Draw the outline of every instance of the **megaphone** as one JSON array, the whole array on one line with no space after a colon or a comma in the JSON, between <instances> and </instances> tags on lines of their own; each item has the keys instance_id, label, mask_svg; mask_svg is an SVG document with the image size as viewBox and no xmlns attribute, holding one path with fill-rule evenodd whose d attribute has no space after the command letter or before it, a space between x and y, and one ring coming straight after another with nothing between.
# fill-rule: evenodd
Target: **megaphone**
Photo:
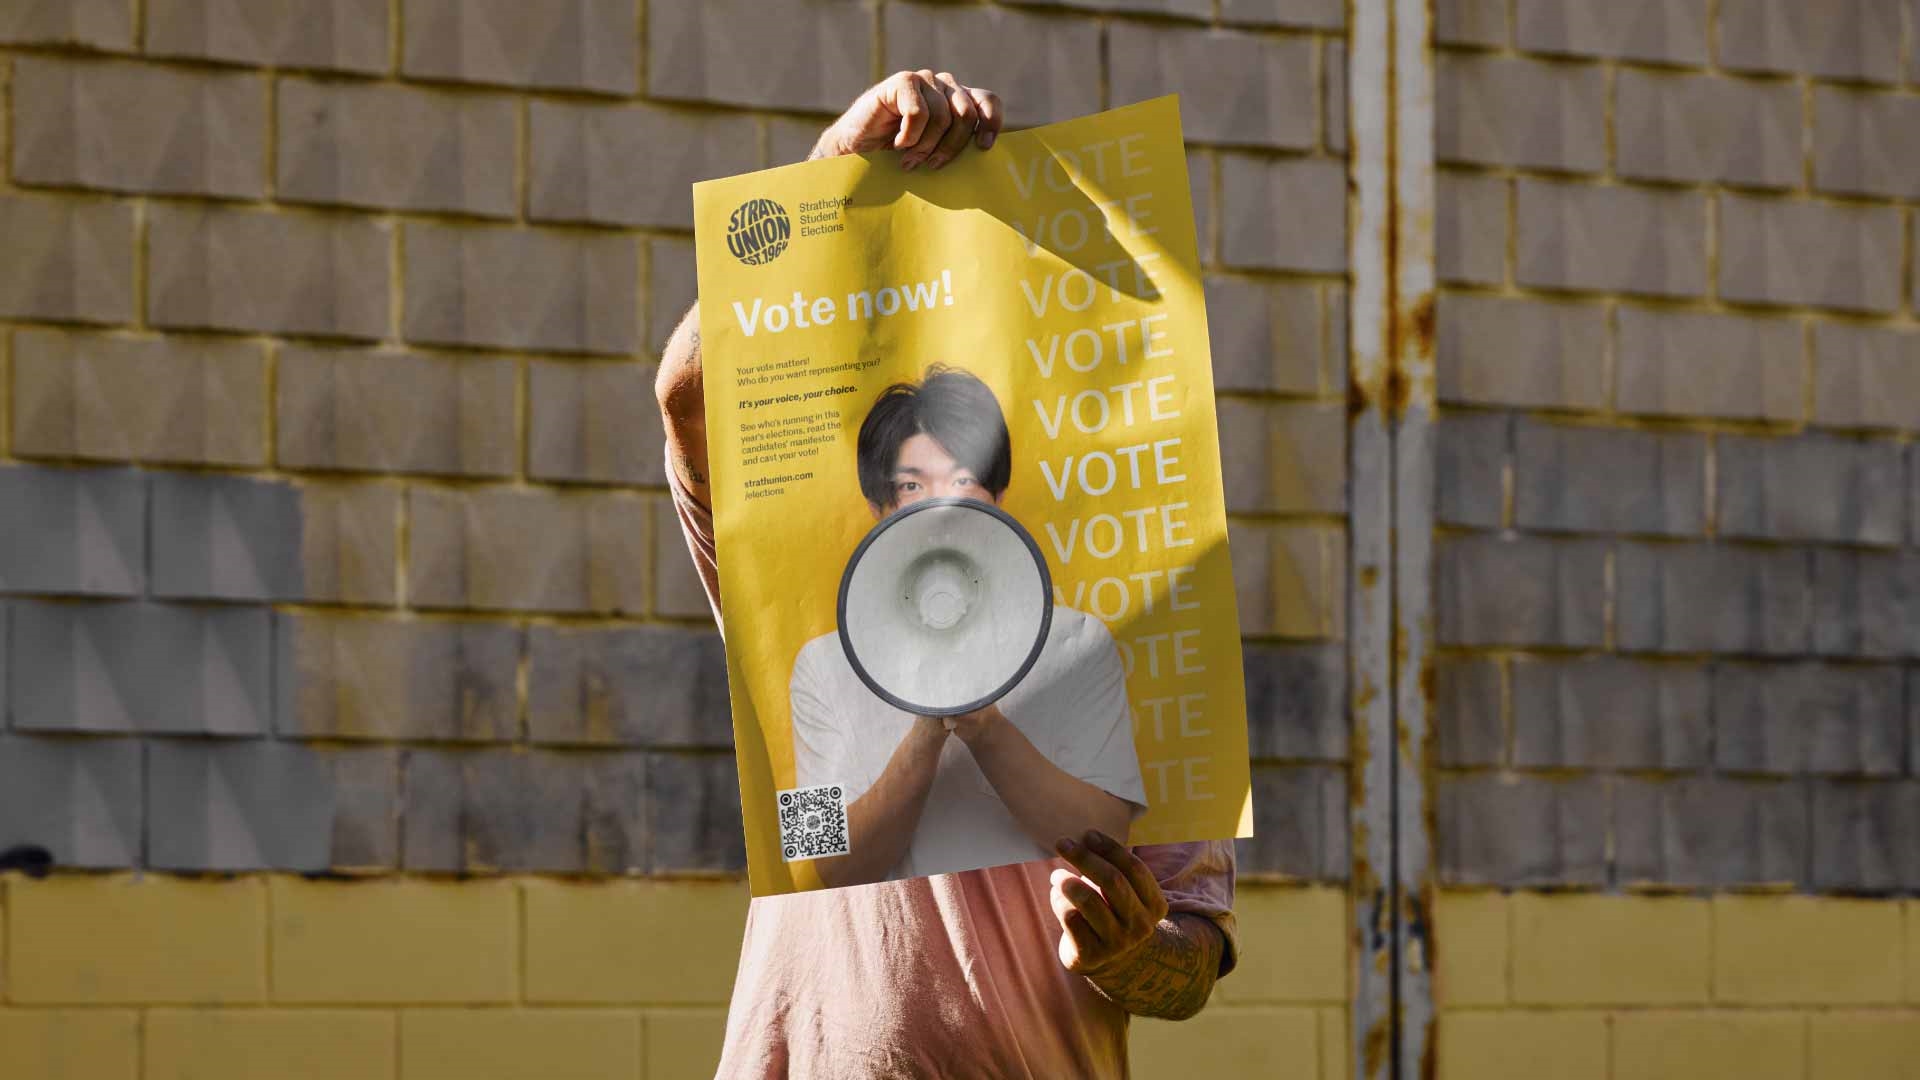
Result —
<instances>
[{"instance_id":1,"label":"megaphone","mask_svg":"<svg viewBox=\"0 0 1920 1080\"><path fill-rule=\"evenodd\" d=\"M1052 620L1051 580L1039 545L1012 517L991 503L943 496L912 503L880 521L860 542L842 575L837 610L840 640L853 671L878 697L906 712L929 717L951 717L986 707L1015 688L1039 658Z\"/></svg>"}]
</instances>

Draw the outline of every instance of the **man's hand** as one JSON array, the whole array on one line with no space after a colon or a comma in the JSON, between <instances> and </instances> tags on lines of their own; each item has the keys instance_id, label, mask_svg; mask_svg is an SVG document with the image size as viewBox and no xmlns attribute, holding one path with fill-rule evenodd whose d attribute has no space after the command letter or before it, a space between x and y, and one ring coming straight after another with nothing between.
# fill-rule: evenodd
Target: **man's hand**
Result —
<instances>
[{"instance_id":1,"label":"man's hand","mask_svg":"<svg viewBox=\"0 0 1920 1080\"><path fill-rule=\"evenodd\" d=\"M970 746L980 739L989 735L996 725L1004 723L1006 719L995 704L990 704L984 708L970 712L944 718L942 722L946 731L958 737Z\"/></svg>"},{"instance_id":2,"label":"man's hand","mask_svg":"<svg viewBox=\"0 0 1920 1080\"><path fill-rule=\"evenodd\" d=\"M1152 872L1129 848L1101 832L1090 830L1081 841L1063 837L1055 848L1075 869L1057 868L1051 875L1050 903L1063 932L1057 951L1063 966L1086 977L1105 997L1133 1014L1176 1020L1193 1016L1205 1005L1217 976L1225 937L1210 920L1191 914L1168 915L1168 904Z\"/></svg>"},{"instance_id":3,"label":"man's hand","mask_svg":"<svg viewBox=\"0 0 1920 1080\"><path fill-rule=\"evenodd\" d=\"M890 147L900 152L900 166L908 171L924 165L937 170L958 155L971 140L981 151L991 147L1002 127L1003 113L999 98L993 91L962 85L950 73L925 70L899 72L864 92L820 137L810 158L860 153Z\"/></svg>"}]
</instances>

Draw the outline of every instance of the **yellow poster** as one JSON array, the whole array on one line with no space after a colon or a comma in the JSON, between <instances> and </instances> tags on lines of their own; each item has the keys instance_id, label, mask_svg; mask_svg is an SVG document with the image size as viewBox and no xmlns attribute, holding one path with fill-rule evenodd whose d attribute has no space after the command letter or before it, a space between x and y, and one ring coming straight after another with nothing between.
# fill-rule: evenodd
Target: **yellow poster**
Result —
<instances>
[{"instance_id":1,"label":"yellow poster","mask_svg":"<svg viewBox=\"0 0 1920 1080\"><path fill-rule=\"evenodd\" d=\"M1140 845L1252 834L1244 692L1203 299L1177 99L1166 98L1013 134L938 171L902 172L889 152L824 159L695 185L694 200L709 453L731 697L752 890L764 895L1051 858L1055 838L1096 827Z\"/></svg>"}]
</instances>

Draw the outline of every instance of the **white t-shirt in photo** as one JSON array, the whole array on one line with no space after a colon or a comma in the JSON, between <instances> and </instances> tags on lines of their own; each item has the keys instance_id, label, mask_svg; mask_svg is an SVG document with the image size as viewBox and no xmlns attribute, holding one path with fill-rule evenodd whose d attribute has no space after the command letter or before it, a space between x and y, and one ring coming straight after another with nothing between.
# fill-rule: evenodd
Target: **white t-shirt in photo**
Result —
<instances>
[{"instance_id":1,"label":"white t-shirt in photo","mask_svg":"<svg viewBox=\"0 0 1920 1080\"><path fill-rule=\"evenodd\" d=\"M997 706L1040 752L1062 770L1131 804L1136 819L1147 806L1119 653L1108 631L1097 619L1065 606L1055 606L1048 636L1032 670ZM789 689L798 787L838 784L849 806L875 783L916 717L883 701L857 676L835 631L807 642L796 658ZM1022 830L958 736L945 742L923 813L904 856L886 877L890 880L941 874L1052 857Z\"/></svg>"}]
</instances>

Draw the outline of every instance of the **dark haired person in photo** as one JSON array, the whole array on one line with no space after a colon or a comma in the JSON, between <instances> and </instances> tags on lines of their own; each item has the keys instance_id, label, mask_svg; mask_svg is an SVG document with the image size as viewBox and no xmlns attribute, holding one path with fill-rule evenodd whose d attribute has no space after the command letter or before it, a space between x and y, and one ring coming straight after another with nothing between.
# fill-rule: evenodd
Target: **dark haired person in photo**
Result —
<instances>
[{"instance_id":1,"label":"dark haired person in photo","mask_svg":"<svg viewBox=\"0 0 1920 1080\"><path fill-rule=\"evenodd\" d=\"M882 699L857 676L836 631L810 641L799 651L791 678L791 713L798 786L837 785L846 793L851 840L849 853L816 861L823 882L844 885L959 871L1048 857L1057 838L1094 830L1121 837L1146 805L1120 655L1101 621L1071 608L1056 605L1044 645L1032 669L1001 701L947 720L909 714ZM860 486L875 521L927 498L954 497L999 504L1011 478L1011 445L1004 415L991 389L971 373L935 365L918 382L893 384L880 394L861 425L856 449Z\"/></svg>"},{"instance_id":2,"label":"dark haired person in photo","mask_svg":"<svg viewBox=\"0 0 1920 1080\"><path fill-rule=\"evenodd\" d=\"M1118 1080L1126 1076L1129 1015L1181 1020L1197 1013L1235 961L1234 850L1230 840L1129 847L1104 828L1063 834L1047 846L1058 858L751 901L717 1077L727 1080L830 1077L841 1080L961 1077L1006 1080ZM901 168L939 169L970 147L989 153L1004 117L998 96L939 72L902 71L865 91L819 138L812 157L894 150ZM656 388L666 425L670 488L684 534L717 618L731 634L752 634L752 612L725 619L719 592L708 479L698 305L681 322L661 359ZM918 455L927 446L908 437L894 461L922 471L888 476L898 499L959 480ZM948 430L944 458L957 458L970 439ZM988 466L961 483L987 483L996 473Z\"/></svg>"}]
</instances>

